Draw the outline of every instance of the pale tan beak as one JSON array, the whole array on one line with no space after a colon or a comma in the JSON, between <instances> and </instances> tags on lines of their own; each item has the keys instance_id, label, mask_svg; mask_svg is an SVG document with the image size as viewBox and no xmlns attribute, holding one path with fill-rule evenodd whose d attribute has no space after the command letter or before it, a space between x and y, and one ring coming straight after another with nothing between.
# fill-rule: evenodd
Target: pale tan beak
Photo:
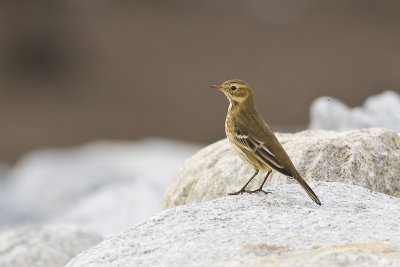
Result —
<instances>
[{"instance_id":1,"label":"pale tan beak","mask_svg":"<svg viewBox=\"0 0 400 267\"><path fill-rule=\"evenodd\" d=\"M220 89L220 85L210 85L211 88L215 88Z\"/></svg>"}]
</instances>

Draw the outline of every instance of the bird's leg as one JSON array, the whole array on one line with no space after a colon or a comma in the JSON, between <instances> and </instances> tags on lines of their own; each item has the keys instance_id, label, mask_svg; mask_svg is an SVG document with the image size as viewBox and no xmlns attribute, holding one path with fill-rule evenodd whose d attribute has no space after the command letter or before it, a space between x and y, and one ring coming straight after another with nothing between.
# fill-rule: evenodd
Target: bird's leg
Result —
<instances>
[{"instance_id":1,"label":"bird's leg","mask_svg":"<svg viewBox=\"0 0 400 267\"><path fill-rule=\"evenodd\" d=\"M265 191L262 189L264 185L267 180L267 179L272 171L271 169L270 171L268 171L261 185L258 189L254 190L245 190L245 192L250 193L262 192L266 194L272 193L268 191Z\"/></svg>"},{"instance_id":2,"label":"bird's leg","mask_svg":"<svg viewBox=\"0 0 400 267\"><path fill-rule=\"evenodd\" d=\"M228 193L228 195L236 195L241 194L248 191L245 190L245 189L247 186L257 174L258 174L259 170L256 170L256 171L253 175L248 181L239 191L231 193Z\"/></svg>"}]
</instances>

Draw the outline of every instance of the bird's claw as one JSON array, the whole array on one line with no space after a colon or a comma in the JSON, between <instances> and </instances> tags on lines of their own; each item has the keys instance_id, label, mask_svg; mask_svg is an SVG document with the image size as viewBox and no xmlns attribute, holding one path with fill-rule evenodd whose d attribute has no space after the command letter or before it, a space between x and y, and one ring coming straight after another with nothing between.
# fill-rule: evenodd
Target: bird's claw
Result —
<instances>
[{"instance_id":1,"label":"bird's claw","mask_svg":"<svg viewBox=\"0 0 400 267\"><path fill-rule=\"evenodd\" d=\"M246 190L238 190L240 191L229 193L227 194L229 195L235 195L242 194L246 192Z\"/></svg>"},{"instance_id":2,"label":"bird's claw","mask_svg":"<svg viewBox=\"0 0 400 267\"><path fill-rule=\"evenodd\" d=\"M259 188L255 190L245 190L245 192L251 194L255 193L262 192L267 195L273 192L268 191L265 191L261 188Z\"/></svg>"},{"instance_id":3,"label":"bird's claw","mask_svg":"<svg viewBox=\"0 0 400 267\"><path fill-rule=\"evenodd\" d=\"M268 194L273 192L267 191L265 191L261 188L254 190L240 190L236 192L228 193L228 195L236 195L246 193L252 194L260 192L262 192L267 195Z\"/></svg>"}]
</instances>

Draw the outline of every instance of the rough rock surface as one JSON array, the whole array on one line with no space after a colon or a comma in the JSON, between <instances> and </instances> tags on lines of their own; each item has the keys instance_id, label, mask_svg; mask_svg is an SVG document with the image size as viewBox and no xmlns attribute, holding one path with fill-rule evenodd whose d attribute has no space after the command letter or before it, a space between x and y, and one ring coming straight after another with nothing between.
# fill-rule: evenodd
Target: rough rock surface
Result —
<instances>
[{"instance_id":1,"label":"rough rock surface","mask_svg":"<svg viewBox=\"0 0 400 267\"><path fill-rule=\"evenodd\" d=\"M272 194L230 196L199 204L182 206L167 210L152 217L142 224L127 230L79 254L65 266L71 267L156 266L321 266L321 262L325 266L397 266L400 261L400 199L376 192L357 186L346 184L322 182L311 183L324 205L319 206L310 201L296 184L287 184L276 187Z\"/></svg>"},{"instance_id":2,"label":"rough rock surface","mask_svg":"<svg viewBox=\"0 0 400 267\"><path fill-rule=\"evenodd\" d=\"M368 97L362 107L351 108L339 100L326 97L322 97L314 100L310 108L310 129L319 129L343 131L348 130L375 127L391 129L400 132L400 94L392 91L387 91L379 95Z\"/></svg>"},{"instance_id":3,"label":"rough rock surface","mask_svg":"<svg viewBox=\"0 0 400 267\"><path fill-rule=\"evenodd\" d=\"M400 193L400 137L394 132L381 129L365 129L341 133L321 130L305 131L294 134L276 134L288 153L296 167L306 181L315 180L343 182L362 186L380 192L399 197ZM162 208L168 208L180 205L205 201L224 196L229 192L238 191L250 177L253 172L235 153L226 139L225 139L205 147L185 162L183 166L170 185L163 200ZM281 174L274 172L264 187L295 181ZM261 182L264 174L260 174L251 182L250 187L257 188Z\"/></svg>"},{"instance_id":4,"label":"rough rock surface","mask_svg":"<svg viewBox=\"0 0 400 267\"><path fill-rule=\"evenodd\" d=\"M62 266L78 253L90 247L99 243L102 239L98 234L88 232L84 232L70 227L49 225L47 226L30 226L14 228L0 231L0 266L5 267L53 267Z\"/></svg>"}]
</instances>

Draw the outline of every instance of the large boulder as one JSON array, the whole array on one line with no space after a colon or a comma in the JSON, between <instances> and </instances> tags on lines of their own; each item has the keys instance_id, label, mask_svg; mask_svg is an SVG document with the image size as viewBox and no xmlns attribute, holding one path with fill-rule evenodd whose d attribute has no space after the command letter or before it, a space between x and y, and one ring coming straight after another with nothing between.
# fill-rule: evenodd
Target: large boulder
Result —
<instances>
[{"instance_id":1,"label":"large boulder","mask_svg":"<svg viewBox=\"0 0 400 267\"><path fill-rule=\"evenodd\" d=\"M0 161L0 186L3 182L3 178L4 179L6 175L8 170L9 170L9 166L5 163Z\"/></svg>"},{"instance_id":2,"label":"large boulder","mask_svg":"<svg viewBox=\"0 0 400 267\"><path fill-rule=\"evenodd\" d=\"M307 195L303 194L295 184L287 184L274 188L273 194L243 195L226 197L204 203L182 206L167 210L149 219L142 224L127 230L81 253L68 263L67 267L192 266L322 266L397 266L400 261L400 199L374 192L358 186L336 183L319 182L311 184L320 197L323 204L319 206L309 200Z\"/></svg>"},{"instance_id":3,"label":"large boulder","mask_svg":"<svg viewBox=\"0 0 400 267\"><path fill-rule=\"evenodd\" d=\"M308 181L316 180L342 182L362 186L380 192L399 197L400 193L400 136L395 132L382 129L365 129L341 133L321 130L310 130L292 134L276 134L303 178ZM253 170L238 157L226 139L224 139L208 146L187 160L168 188L162 203L162 208L169 208L179 205L202 202L224 196L229 192L238 191L252 174ZM295 181L294 180L278 173L274 172L267 182L266 187ZM255 188L261 183L262 177L260 173L249 186Z\"/></svg>"},{"instance_id":4,"label":"large boulder","mask_svg":"<svg viewBox=\"0 0 400 267\"><path fill-rule=\"evenodd\" d=\"M382 94L371 96L364 102L363 106L352 108L339 100L329 97L320 97L313 101L310 108L310 129L320 129L342 131L356 129L376 127L391 129L400 132L400 94L393 91L385 91Z\"/></svg>"},{"instance_id":5,"label":"large boulder","mask_svg":"<svg viewBox=\"0 0 400 267\"><path fill-rule=\"evenodd\" d=\"M102 234L107 235L118 232L147 218L159 210L159 204L166 188L185 159L197 151L200 147L194 145L166 140L150 139L136 142L96 142L75 148L63 149L50 149L34 151L25 156L6 172L4 179L0 180L0 226L6 226L24 223L49 223L60 222L69 223L79 228L83 227L95 230Z\"/></svg>"},{"instance_id":6,"label":"large boulder","mask_svg":"<svg viewBox=\"0 0 400 267\"><path fill-rule=\"evenodd\" d=\"M51 223L61 223L75 226L80 229L93 231L109 236L143 221L155 213L159 209L160 197L149 185L143 184L124 184L118 185L110 185L109 188L104 188L93 193L84 198L77 204L56 216Z\"/></svg>"},{"instance_id":7,"label":"large boulder","mask_svg":"<svg viewBox=\"0 0 400 267\"><path fill-rule=\"evenodd\" d=\"M78 253L102 241L102 237L94 233L81 231L75 228L63 226L49 225L47 226L29 226L13 228L0 231L0 266L5 267L53 267L62 266Z\"/></svg>"}]
</instances>

